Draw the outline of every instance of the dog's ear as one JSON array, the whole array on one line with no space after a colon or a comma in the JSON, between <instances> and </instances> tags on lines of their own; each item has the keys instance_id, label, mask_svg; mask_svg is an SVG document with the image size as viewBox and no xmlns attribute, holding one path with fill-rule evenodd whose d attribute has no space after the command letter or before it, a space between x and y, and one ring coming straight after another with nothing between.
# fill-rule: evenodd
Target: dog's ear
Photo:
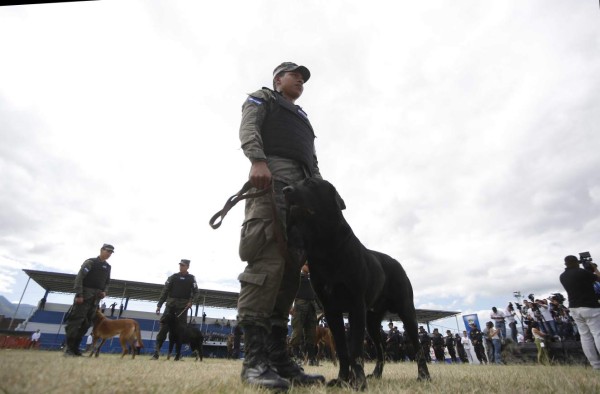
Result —
<instances>
[{"instance_id":1,"label":"dog's ear","mask_svg":"<svg viewBox=\"0 0 600 394\"><path fill-rule=\"evenodd\" d=\"M337 205L340 210L345 210L346 208L344 200L341 197L335 188L335 186L333 189L335 193L335 198Z\"/></svg>"}]
</instances>

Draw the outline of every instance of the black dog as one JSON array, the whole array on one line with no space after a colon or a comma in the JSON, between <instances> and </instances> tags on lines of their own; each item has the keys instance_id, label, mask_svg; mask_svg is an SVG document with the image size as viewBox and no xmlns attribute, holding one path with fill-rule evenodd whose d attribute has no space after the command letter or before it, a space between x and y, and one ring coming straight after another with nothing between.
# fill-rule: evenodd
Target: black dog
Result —
<instances>
[{"instance_id":1,"label":"black dog","mask_svg":"<svg viewBox=\"0 0 600 394\"><path fill-rule=\"evenodd\" d=\"M204 338L201 332L197 328L190 324L182 325L177 317L174 313L169 313L167 316L167 324L169 328L169 345L167 357L169 361L173 348L175 347L176 354L174 360L177 361L181 360L181 349L183 344L188 344L192 352L195 356L196 361L203 361L203 344Z\"/></svg>"},{"instance_id":2,"label":"black dog","mask_svg":"<svg viewBox=\"0 0 600 394\"><path fill-rule=\"evenodd\" d=\"M343 216L344 203L334 187L329 182L314 178L309 178L283 189L290 210L288 231L295 231L301 234L310 268L312 285L324 307L326 318L335 340L340 364L338 378L331 381L328 385L342 385L349 383L356 389L364 390L367 385L363 367L363 343L365 336L365 326L376 347L377 361L372 377L381 378L384 364L384 350L380 333L380 324L386 312L397 313L404 324L406 333L414 349L420 349L417 328L416 314L411 283L400 263L385 254L366 249L355 235ZM422 350L418 350L416 357L418 365L418 380L431 378ZM349 350L345 340L343 315L346 311L349 315L350 329Z\"/></svg>"}]
</instances>

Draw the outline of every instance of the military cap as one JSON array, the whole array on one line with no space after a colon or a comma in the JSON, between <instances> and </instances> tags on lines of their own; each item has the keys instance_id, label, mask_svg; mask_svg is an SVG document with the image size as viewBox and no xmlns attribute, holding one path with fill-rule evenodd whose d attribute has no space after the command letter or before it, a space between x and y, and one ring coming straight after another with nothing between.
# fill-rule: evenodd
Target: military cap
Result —
<instances>
[{"instance_id":1,"label":"military cap","mask_svg":"<svg viewBox=\"0 0 600 394\"><path fill-rule=\"evenodd\" d=\"M273 72L273 78L275 78L279 73L283 72L287 72L296 71L302 75L304 82L308 81L311 75L309 70L304 66L300 66L292 62L284 62L276 67Z\"/></svg>"},{"instance_id":2,"label":"military cap","mask_svg":"<svg viewBox=\"0 0 600 394\"><path fill-rule=\"evenodd\" d=\"M190 260L186 259L182 259L179 264L181 265L185 265L189 267L190 265Z\"/></svg>"},{"instance_id":3,"label":"military cap","mask_svg":"<svg viewBox=\"0 0 600 394\"><path fill-rule=\"evenodd\" d=\"M114 252L114 246L109 244L104 243L101 249L104 249L109 251Z\"/></svg>"}]
</instances>

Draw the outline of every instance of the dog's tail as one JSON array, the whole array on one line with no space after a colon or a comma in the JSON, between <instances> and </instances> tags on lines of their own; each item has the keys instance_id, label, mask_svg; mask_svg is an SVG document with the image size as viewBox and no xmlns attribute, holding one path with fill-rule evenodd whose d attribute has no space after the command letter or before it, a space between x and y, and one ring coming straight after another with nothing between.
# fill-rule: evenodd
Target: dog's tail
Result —
<instances>
[{"instance_id":1,"label":"dog's tail","mask_svg":"<svg viewBox=\"0 0 600 394\"><path fill-rule=\"evenodd\" d=\"M138 322L134 320L135 324L135 334L140 348L143 348L144 346L141 336L141 332L140 327Z\"/></svg>"}]
</instances>

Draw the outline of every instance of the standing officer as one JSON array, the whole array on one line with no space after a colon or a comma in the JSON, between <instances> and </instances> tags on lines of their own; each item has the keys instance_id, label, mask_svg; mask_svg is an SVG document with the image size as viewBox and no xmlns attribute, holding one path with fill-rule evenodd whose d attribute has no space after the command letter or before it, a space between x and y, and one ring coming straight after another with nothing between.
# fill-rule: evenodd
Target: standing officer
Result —
<instances>
[{"instance_id":1,"label":"standing officer","mask_svg":"<svg viewBox=\"0 0 600 394\"><path fill-rule=\"evenodd\" d=\"M287 211L282 189L295 182L310 177L320 177L314 145L315 135L306 113L294 102L301 96L305 83L310 79L310 72L306 67L285 61L274 69L273 76L273 90L265 87L249 95L242 108L242 119L239 133L242 150L251 163L249 180L255 189L273 188L274 194L246 200L245 217L241 233L239 251L241 260L248 262L244 272L238 276L241 286L238 302L238 319L245 332L245 356L241 376L242 382L264 388L286 389L290 386L289 379L298 385L306 385L325 382L322 375L307 375L290 357L286 344L289 312L299 287L299 271L305 260L282 255L283 245L278 244L276 234L286 234L285 228ZM295 255L291 243L284 240L290 255ZM277 218L273 218L272 196L276 203ZM275 232L275 227L282 228L281 232Z\"/></svg>"},{"instance_id":2,"label":"standing officer","mask_svg":"<svg viewBox=\"0 0 600 394\"><path fill-rule=\"evenodd\" d=\"M444 339L442 335L436 327L433 331L432 340L432 346L434 351L435 357L438 363L445 363L444 343Z\"/></svg>"},{"instance_id":3,"label":"standing officer","mask_svg":"<svg viewBox=\"0 0 600 394\"><path fill-rule=\"evenodd\" d=\"M431 355L430 351L431 347L431 338L423 326L419 326L419 332L418 332L420 343L422 350L427 362L431 363Z\"/></svg>"},{"instance_id":4,"label":"standing officer","mask_svg":"<svg viewBox=\"0 0 600 394\"><path fill-rule=\"evenodd\" d=\"M450 330L446 331L445 343L446 349L447 349L450 356L452 362L455 363L457 362L455 347L455 342L456 344L455 338L452 334Z\"/></svg>"},{"instance_id":5,"label":"standing officer","mask_svg":"<svg viewBox=\"0 0 600 394\"><path fill-rule=\"evenodd\" d=\"M81 356L79 346L83 337L95 319L95 313L99 303L106 295L106 290L110 281L111 266L106 262L114 252L114 246L107 244L103 244L98 257L85 260L76 276L74 284L75 298L66 322L65 332L66 336L66 343L65 356Z\"/></svg>"},{"instance_id":6,"label":"standing officer","mask_svg":"<svg viewBox=\"0 0 600 394\"><path fill-rule=\"evenodd\" d=\"M292 334L290 342L290 346L294 350L300 347L303 341L308 358L310 366L317 365L316 357L316 341L317 313L316 295L311 285L308 264L304 263L300 276L300 286L297 293L291 313L292 315L291 323L292 327Z\"/></svg>"},{"instance_id":7,"label":"standing officer","mask_svg":"<svg viewBox=\"0 0 600 394\"><path fill-rule=\"evenodd\" d=\"M179 264L179 272L172 275L168 278L162 291L157 305L156 314L160 314L160 310L163 304L166 300L166 307L163 315L160 320L160 328L156 338L155 352L152 356L151 360L158 360L160 350L164 342L169 331L168 319L170 318L169 314L173 315L178 319L181 326L187 325L187 310L192 307L193 300L198 291L197 283L194 276L188 272L190 260L182 259Z\"/></svg>"}]
</instances>

